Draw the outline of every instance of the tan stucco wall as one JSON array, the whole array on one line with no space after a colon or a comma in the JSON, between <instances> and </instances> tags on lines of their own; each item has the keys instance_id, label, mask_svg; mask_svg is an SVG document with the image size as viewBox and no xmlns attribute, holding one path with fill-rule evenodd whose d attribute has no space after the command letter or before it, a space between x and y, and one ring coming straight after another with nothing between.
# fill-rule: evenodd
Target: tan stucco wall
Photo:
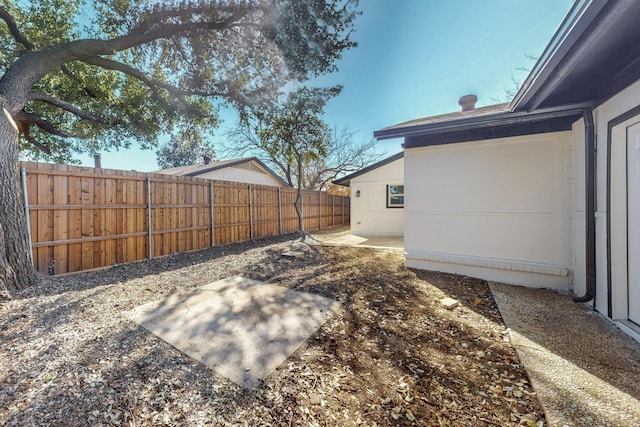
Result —
<instances>
[{"instance_id":1,"label":"tan stucco wall","mask_svg":"<svg viewBox=\"0 0 640 427\"><path fill-rule=\"evenodd\" d=\"M404 208L386 208L386 185L404 184L404 159L401 158L352 179L350 184L351 190L351 229L353 234L370 235L402 235L404 231ZM360 191L360 197L356 197L358 191Z\"/></svg>"},{"instance_id":2,"label":"tan stucco wall","mask_svg":"<svg viewBox=\"0 0 640 427\"><path fill-rule=\"evenodd\" d=\"M465 274L492 280L534 286L569 289L574 259L573 248L573 147L571 132L557 132L545 134L496 139L405 150L406 203L405 208L405 249L408 266Z\"/></svg>"}]
</instances>

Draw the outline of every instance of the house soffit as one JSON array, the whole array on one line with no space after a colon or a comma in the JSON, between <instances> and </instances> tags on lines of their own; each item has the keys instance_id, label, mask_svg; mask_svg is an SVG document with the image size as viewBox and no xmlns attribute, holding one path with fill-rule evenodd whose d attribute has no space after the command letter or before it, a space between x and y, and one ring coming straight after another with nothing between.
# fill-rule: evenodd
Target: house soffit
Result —
<instances>
[{"instance_id":1,"label":"house soffit","mask_svg":"<svg viewBox=\"0 0 640 427\"><path fill-rule=\"evenodd\" d=\"M596 0L587 2L577 2L563 23L563 26L577 8L581 13L562 34L562 25L545 51L546 54L556 39L562 39L556 50L556 57L550 59L543 56L533 70L512 102L510 108L515 111L529 111L569 104L590 102L594 105L600 104L624 88L640 78L640 3L636 0L621 0L613 1Z\"/></svg>"}]
</instances>

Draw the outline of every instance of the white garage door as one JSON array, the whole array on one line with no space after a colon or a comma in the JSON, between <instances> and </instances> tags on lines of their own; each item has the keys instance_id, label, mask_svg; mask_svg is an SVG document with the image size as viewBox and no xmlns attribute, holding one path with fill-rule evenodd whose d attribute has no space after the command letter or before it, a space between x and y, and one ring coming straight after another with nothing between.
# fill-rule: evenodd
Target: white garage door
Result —
<instances>
[{"instance_id":1,"label":"white garage door","mask_svg":"<svg viewBox=\"0 0 640 427\"><path fill-rule=\"evenodd\" d=\"M627 141L627 204L628 208L627 217L628 247L628 318L635 323L640 324L640 124L636 124L628 128Z\"/></svg>"}]
</instances>

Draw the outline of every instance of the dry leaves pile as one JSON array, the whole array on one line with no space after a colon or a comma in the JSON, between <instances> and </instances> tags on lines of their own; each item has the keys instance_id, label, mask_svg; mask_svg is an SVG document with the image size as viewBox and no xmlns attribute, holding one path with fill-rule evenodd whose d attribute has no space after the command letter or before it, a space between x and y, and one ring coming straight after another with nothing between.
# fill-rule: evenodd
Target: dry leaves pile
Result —
<instances>
[{"instance_id":1,"label":"dry leaves pile","mask_svg":"<svg viewBox=\"0 0 640 427\"><path fill-rule=\"evenodd\" d=\"M189 425L305 425L328 426L351 425L490 426L542 426L542 409L514 352L486 283L465 277L406 270L401 251L315 246L285 236L182 254L93 272L45 279L39 288L28 291L0 307L0 426ZM329 320L255 391L241 389L126 319L122 313L146 302L232 275L244 276L341 300L344 310ZM303 259L284 259L280 253L291 249L305 252ZM450 311L442 307L440 299L451 296L461 304Z\"/></svg>"}]
</instances>

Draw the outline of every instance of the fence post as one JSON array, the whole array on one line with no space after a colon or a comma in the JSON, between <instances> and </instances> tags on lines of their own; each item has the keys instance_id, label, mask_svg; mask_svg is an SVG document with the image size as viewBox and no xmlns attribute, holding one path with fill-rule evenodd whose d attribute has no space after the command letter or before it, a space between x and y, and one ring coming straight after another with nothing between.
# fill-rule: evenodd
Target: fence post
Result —
<instances>
[{"instance_id":1,"label":"fence post","mask_svg":"<svg viewBox=\"0 0 640 427\"><path fill-rule=\"evenodd\" d=\"M336 226L335 225L335 194L332 194L332 207L331 211L332 219L332 227Z\"/></svg>"},{"instance_id":2,"label":"fence post","mask_svg":"<svg viewBox=\"0 0 640 427\"><path fill-rule=\"evenodd\" d=\"M279 234L282 235L282 204L281 187L278 187L278 226Z\"/></svg>"},{"instance_id":3,"label":"fence post","mask_svg":"<svg viewBox=\"0 0 640 427\"><path fill-rule=\"evenodd\" d=\"M27 171L25 167L21 167L21 177L23 189L24 208L26 220L26 224L29 243L29 255L32 265L34 265L33 252L32 234L30 224L30 210L28 198L27 183Z\"/></svg>"},{"instance_id":4,"label":"fence post","mask_svg":"<svg viewBox=\"0 0 640 427\"><path fill-rule=\"evenodd\" d=\"M248 195L249 215L249 228L250 226L249 234L249 238L252 239L253 237L253 215L252 196L251 185L248 185Z\"/></svg>"},{"instance_id":5,"label":"fence post","mask_svg":"<svg viewBox=\"0 0 640 427\"><path fill-rule=\"evenodd\" d=\"M215 247L215 229L214 222L215 218L214 213L214 188L213 181L210 181L210 210L211 232L211 247Z\"/></svg>"},{"instance_id":6,"label":"fence post","mask_svg":"<svg viewBox=\"0 0 640 427\"><path fill-rule=\"evenodd\" d=\"M345 213L344 209L345 203L345 197L343 196L341 196L342 203L342 207L341 211L342 215L342 225L344 225L345 221Z\"/></svg>"},{"instance_id":7,"label":"fence post","mask_svg":"<svg viewBox=\"0 0 640 427\"><path fill-rule=\"evenodd\" d=\"M321 230L322 228L322 192L319 191L318 193L319 197L318 211L319 223L319 228L317 229Z\"/></svg>"},{"instance_id":8,"label":"fence post","mask_svg":"<svg viewBox=\"0 0 640 427\"><path fill-rule=\"evenodd\" d=\"M151 179L148 175L146 178L147 190L147 218L148 224L147 228L148 242L148 260L153 258L152 226L151 219L152 221L151 198Z\"/></svg>"}]
</instances>

